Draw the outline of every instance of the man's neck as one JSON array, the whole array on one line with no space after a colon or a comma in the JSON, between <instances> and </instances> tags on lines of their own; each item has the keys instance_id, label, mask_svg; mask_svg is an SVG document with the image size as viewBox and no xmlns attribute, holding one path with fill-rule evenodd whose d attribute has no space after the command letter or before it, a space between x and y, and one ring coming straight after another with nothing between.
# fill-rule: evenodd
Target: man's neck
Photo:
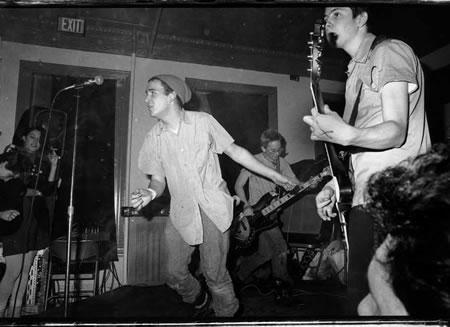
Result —
<instances>
[{"instance_id":1,"label":"man's neck","mask_svg":"<svg viewBox=\"0 0 450 327\"><path fill-rule=\"evenodd\" d=\"M361 45L365 38L367 37L368 33L367 31L359 31L355 36L344 48L345 51L353 58L356 56Z\"/></svg>"},{"instance_id":2,"label":"man's neck","mask_svg":"<svg viewBox=\"0 0 450 327\"><path fill-rule=\"evenodd\" d=\"M164 116L159 118L163 123L167 129L175 133L178 133L179 128L181 119L182 119L182 108L178 107L172 107L170 111L169 109Z\"/></svg>"},{"instance_id":3,"label":"man's neck","mask_svg":"<svg viewBox=\"0 0 450 327\"><path fill-rule=\"evenodd\" d=\"M267 155L266 153L262 152L264 158L275 166L277 166L279 162L280 159L278 158L274 160Z\"/></svg>"}]
</instances>

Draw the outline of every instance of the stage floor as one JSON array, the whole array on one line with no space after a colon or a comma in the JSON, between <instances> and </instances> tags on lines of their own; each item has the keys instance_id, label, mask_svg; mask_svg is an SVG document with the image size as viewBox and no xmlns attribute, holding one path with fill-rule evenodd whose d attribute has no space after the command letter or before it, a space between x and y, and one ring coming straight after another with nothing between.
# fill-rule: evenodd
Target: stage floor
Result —
<instances>
[{"instance_id":1,"label":"stage floor","mask_svg":"<svg viewBox=\"0 0 450 327\"><path fill-rule=\"evenodd\" d=\"M277 303L272 288L263 284L249 284L238 293L242 307L242 315L232 320L237 321L262 320L277 320L342 319L356 317L356 308L350 304L348 297L348 291L335 282L327 281L298 281L292 290L293 296L291 302ZM172 290L165 285L159 286L123 286L112 291L81 301L70 304L68 312L68 320L77 321L93 320L103 322L116 321L171 322L191 322L200 320L192 318L194 311L192 306L182 302L180 297ZM55 307L35 316L28 318L43 321L57 321L64 318L64 307Z\"/></svg>"}]
</instances>

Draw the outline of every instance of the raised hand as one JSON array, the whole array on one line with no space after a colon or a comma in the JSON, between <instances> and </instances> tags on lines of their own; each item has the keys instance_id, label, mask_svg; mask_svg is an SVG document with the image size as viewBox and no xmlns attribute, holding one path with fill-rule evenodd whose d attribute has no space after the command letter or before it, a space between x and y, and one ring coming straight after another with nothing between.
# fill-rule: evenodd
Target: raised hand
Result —
<instances>
[{"instance_id":1,"label":"raised hand","mask_svg":"<svg viewBox=\"0 0 450 327\"><path fill-rule=\"evenodd\" d=\"M57 164L59 159L60 159L60 155L59 157L56 152L56 148L51 148L51 152L47 156L50 162L52 167L56 167Z\"/></svg>"}]
</instances>

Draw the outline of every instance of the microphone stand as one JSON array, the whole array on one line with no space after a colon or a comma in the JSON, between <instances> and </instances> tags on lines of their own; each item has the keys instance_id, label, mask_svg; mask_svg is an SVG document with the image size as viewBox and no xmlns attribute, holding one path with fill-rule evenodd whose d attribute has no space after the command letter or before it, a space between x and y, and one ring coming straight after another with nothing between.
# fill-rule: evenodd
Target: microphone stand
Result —
<instances>
[{"instance_id":1,"label":"microphone stand","mask_svg":"<svg viewBox=\"0 0 450 327\"><path fill-rule=\"evenodd\" d=\"M73 144L72 165L70 187L70 196L69 205L67 210L68 218L67 234L66 255L65 287L64 292L64 316L66 319L68 312L68 306L69 284L70 269L71 251L71 245L72 227L71 229L74 213L73 199L74 191L75 169L77 150L76 152L77 144L78 120L79 105L80 93L80 89L83 87L76 87L76 103L75 112L74 131Z\"/></svg>"},{"instance_id":2,"label":"microphone stand","mask_svg":"<svg viewBox=\"0 0 450 327\"><path fill-rule=\"evenodd\" d=\"M70 271L71 249L72 225L74 213L73 199L74 193L75 169L77 149L78 118L79 108L80 93L80 89L93 83L100 85L103 83L103 76L96 76L95 81L88 83L75 84L64 88L58 91L53 99L51 107L53 108L53 106L59 94L65 91L72 89L76 89L76 96L75 94L76 101L75 114L74 129L72 161L71 177L70 184L70 196L69 205L67 209L68 218L66 252L66 264L65 277L64 300L64 317L66 318L68 314L68 306L69 284Z\"/></svg>"}]
</instances>

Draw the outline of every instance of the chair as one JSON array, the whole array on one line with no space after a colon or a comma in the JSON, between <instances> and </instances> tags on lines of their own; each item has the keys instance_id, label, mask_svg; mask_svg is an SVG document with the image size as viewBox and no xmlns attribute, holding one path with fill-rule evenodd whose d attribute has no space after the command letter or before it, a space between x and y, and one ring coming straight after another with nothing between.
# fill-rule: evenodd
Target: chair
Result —
<instances>
[{"instance_id":1,"label":"chair","mask_svg":"<svg viewBox=\"0 0 450 327\"><path fill-rule=\"evenodd\" d=\"M289 249L291 255L299 265L297 271L301 275L297 277L302 277L308 268L313 269L315 279L321 265L324 250L330 242L334 233L334 224L331 222L324 222L318 215L316 211L315 198L316 194L307 194L285 210L282 217L283 225L283 230ZM314 267L310 265L313 259L319 253L319 259Z\"/></svg>"},{"instance_id":2,"label":"chair","mask_svg":"<svg viewBox=\"0 0 450 327\"><path fill-rule=\"evenodd\" d=\"M97 240L82 239L71 241L71 255L69 267L70 271L69 278L69 301L73 302L91 296L97 295L98 291L99 259L99 247ZM44 303L44 308L46 311L48 303L52 300L64 299L64 285L66 277L66 256L67 238L60 238L53 241L50 246L48 270ZM91 280L93 285L92 289L81 289L81 280ZM61 287L60 282L63 286Z\"/></svg>"}]
</instances>

